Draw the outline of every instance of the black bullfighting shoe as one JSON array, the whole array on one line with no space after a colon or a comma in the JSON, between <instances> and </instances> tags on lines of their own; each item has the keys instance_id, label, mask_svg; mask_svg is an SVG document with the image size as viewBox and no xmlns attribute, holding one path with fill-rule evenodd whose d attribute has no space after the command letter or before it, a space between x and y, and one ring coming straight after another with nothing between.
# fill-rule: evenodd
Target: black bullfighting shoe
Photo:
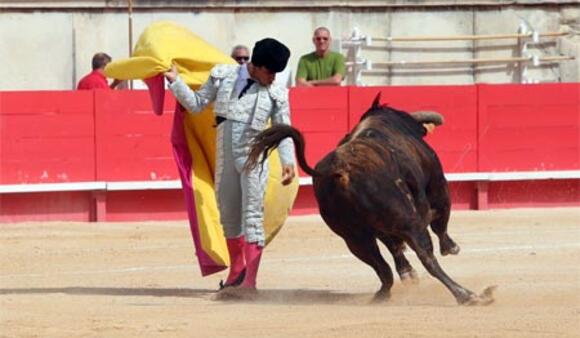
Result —
<instances>
[{"instance_id":1,"label":"black bullfighting shoe","mask_svg":"<svg viewBox=\"0 0 580 338\"><path fill-rule=\"evenodd\" d=\"M235 287L241 285L245 278L246 273L246 269L244 268L240 273L238 277L231 283L224 283L224 281L222 279L220 282L218 291L220 291L226 288L231 287Z\"/></svg>"}]
</instances>

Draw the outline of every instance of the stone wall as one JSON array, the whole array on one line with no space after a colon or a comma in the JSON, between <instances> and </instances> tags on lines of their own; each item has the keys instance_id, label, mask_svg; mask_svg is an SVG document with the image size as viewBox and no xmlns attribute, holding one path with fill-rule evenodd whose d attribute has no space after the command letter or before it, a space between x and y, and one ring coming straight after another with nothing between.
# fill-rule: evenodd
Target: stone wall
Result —
<instances>
[{"instance_id":1,"label":"stone wall","mask_svg":"<svg viewBox=\"0 0 580 338\"><path fill-rule=\"evenodd\" d=\"M318 1L313 3L309 1L147 1L133 0L133 42L137 41L139 35L148 24L160 20L171 20L186 26L226 53L236 44L252 45L254 41L266 36L275 37L285 42L292 50L290 68L294 72L300 55L312 51L311 34L317 26L328 26L336 40L349 37L355 26L364 34L375 37L384 37L493 34L516 33L521 22L525 21L540 33L566 31L570 33L565 36L551 39L541 39L539 43L529 46L530 54L548 56L561 55L578 56L580 49L580 11L576 1L400 1ZM127 1L0 1L0 60L4 66L0 80L0 90L64 90L74 88L77 80L90 70L90 59L95 52L105 51L116 59L128 57L129 47ZM519 54L516 39L503 40L387 43L374 42L370 49L363 50L361 56L376 63L386 61L454 60L513 57ZM383 73L363 75L362 82L367 85L378 84L408 85L432 84L506 83L520 81L516 62L476 66L457 66L387 67ZM527 78L541 82L578 82L580 60L528 66Z\"/></svg>"}]
</instances>

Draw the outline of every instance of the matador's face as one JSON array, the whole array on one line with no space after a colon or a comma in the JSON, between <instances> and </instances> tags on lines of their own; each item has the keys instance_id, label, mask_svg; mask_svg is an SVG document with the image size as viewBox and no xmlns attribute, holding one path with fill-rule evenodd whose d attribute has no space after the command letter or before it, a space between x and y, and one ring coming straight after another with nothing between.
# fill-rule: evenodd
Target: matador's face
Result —
<instances>
[{"instance_id":1,"label":"matador's face","mask_svg":"<svg viewBox=\"0 0 580 338\"><path fill-rule=\"evenodd\" d=\"M271 85L274 81L275 79L276 73L271 71L270 70L263 66L253 66L253 64L250 70L249 68L250 76L263 86L267 86Z\"/></svg>"}]
</instances>

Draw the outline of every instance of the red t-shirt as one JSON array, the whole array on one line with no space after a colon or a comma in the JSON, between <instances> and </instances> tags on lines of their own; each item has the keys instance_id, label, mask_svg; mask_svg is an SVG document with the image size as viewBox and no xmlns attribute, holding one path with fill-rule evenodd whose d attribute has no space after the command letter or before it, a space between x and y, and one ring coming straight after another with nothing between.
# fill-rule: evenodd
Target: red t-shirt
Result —
<instances>
[{"instance_id":1,"label":"red t-shirt","mask_svg":"<svg viewBox=\"0 0 580 338\"><path fill-rule=\"evenodd\" d=\"M95 70L90 73L82 78L79 82L77 88L79 90L103 89L110 89L106 78L99 70Z\"/></svg>"}]
</instances>

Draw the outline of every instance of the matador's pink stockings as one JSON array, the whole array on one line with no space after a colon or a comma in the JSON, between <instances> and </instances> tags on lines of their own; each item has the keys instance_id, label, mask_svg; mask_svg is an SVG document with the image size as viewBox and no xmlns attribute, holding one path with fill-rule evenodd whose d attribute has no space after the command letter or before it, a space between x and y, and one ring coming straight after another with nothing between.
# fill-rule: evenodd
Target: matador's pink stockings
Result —
<instances>
[{"instance_id":1,"label":"matador's pink stockings","mask_svg":"<svg viewBox=\"0 0 580 338\"><path fill-rule=\"evenodd\" d=\"M245 266L244 252L245 242L244 236L237 237L239 238L226 239L227 246L230 260L230 270L224 286L236 286L242 283Z\"/></svg>"},{"instance_id":2,"label":"matador's pink stockings","mask_svg":"<svg viewBox=\"0 0 580 338\"><path fill-rule=\"evenodd\" d=\"M255 289L256 287L257 274L263 249L263 247L257 245L257 243L246 243L244 251L245 258L246 264L246 275L241 287L246 288Z\"/></svg>"}]
</instances>

